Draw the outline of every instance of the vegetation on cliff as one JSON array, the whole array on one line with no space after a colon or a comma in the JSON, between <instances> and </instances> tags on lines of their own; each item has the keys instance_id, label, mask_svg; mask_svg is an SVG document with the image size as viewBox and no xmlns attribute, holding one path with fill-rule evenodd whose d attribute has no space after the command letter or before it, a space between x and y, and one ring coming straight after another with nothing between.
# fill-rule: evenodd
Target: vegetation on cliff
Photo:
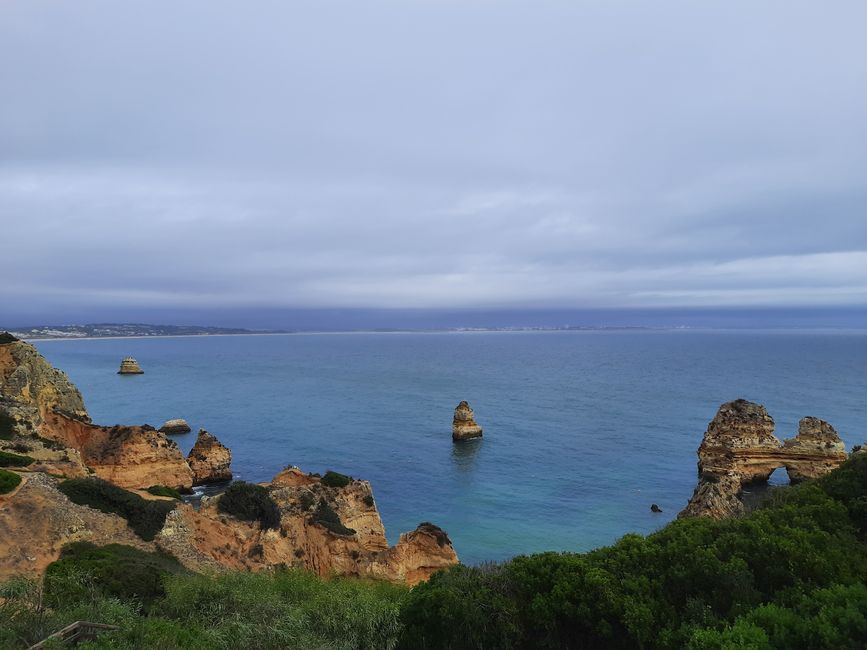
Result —
<instances>
[{"instance_id":1,"label":"vegetation on cliff","mask_svg":"<svg viewBox=\"0 0 867 650\"><path fill-rule=\"evenodd\" d=\"M341 488L347 486L352 481L352 477L333 471L329 470L321 477L321 484L327 487L332 487Z\"/></svg>"},{"instance_id":2,"label":"vegetation on cliff","mask_svg":"<svg viewBox=\"0 0 867 650\"><path fill-rule=\"evenodd\" d=\"M241 481L236 481L231 484L223 494L219 497L218 506L219 511L247 521L258 521L263 529L268 528L278 528L280 523L280 513L278 507L269 494L267 489L261 486Z\"/></svg>"},{"instance_id":3,"label":"vegetation on cliff","mask_svg":"<svg viewBox=\"0 0 867 650\"><path fill-rule=\"evenodd\" d=\"M162 528L168 513L176 507L176 503L162 500L156 501L147 500L134 493L127 491L99 478L84 478L82 479L69 479L58 484L58 489L62 492L74 503L91 507L103 512L116 514L124 518L137 535L150 542Z\"/></svg>"},{"instance_id":4,"label":"vegetation on cliff","mask_svg":"<svg viewBox=\"0 0 867 650\"><path fill-rule=\"evenodd\" d=\"M155 496L170 497L180 501L182 497L179 491L173 488L161 485L155 485L147 488L147 492Z\"/></svg>"},{"instance_id":5,"label":"vegetation on cliff","mask_svg":"<svg viewBox=\"0 0 867 650\"><path fill-rule=\"evenodd\" d=\"M584 554L550 553L519 557L502 564L474 567L458 566L409 591L396 585L348 580L323 580L296 569L255 574L236 573L214 578L156 570L165 594L157 593L152 579L142 579L141 594L133 582L116 578L145 557L112 555L91 572L84 560L99 548L63 554L64 570L48 569L48 594L64 588L80 596L47 607L31 595L38 586L19 581L5 585L0 596L0 619L9 622L0 633L0 647L24 647L38 638L29 631L35 616L49 617L55 629L80 618L121 625L122 629L90 643L87 648L371 648L455 649L592 647L597 648L688 648L693 650L747 648L864 648L867 637L867 455L858 455L824 478L779 491L766 506L744 517L720 521L702 518L678 520L651 536L627 535L616 544Z\"/></svg>"},{"instance_id":6,"label":"vegetation on cliff","mask_svg":"<svg viewBox=\"0 0 867 650\"><path fill-rule=\"evenodd\" d=\"M4 494L13 491L21 482L21 477L16 473L0 469L0 494Z\"/></svg>"},{"instance_id":7,"label":"vegetation on cliff","mask_svg":"<svg viewBox=\"0 0 867 650\"><path fill-rule=\"evenodd\" d=\"M0 467L25 467L35 462L35 459L29 456L16 454L4 451L0 451Z\"/></svg>"}]
</instances>

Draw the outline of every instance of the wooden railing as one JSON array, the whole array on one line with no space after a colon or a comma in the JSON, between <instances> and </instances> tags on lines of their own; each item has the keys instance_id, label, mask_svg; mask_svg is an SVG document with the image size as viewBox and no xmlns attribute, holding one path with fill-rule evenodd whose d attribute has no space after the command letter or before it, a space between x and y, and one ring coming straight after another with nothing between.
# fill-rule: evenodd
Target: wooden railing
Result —
<instances>
[{"instance_id":1,"label":"wooden railing","mask_svg":"<svg viewBox=\"0 0 867 650\"><path fill-rule=\"evenodd\" d=\"M100 632L120 629L116 626L84 621L76 621L29 648L28 650L37 650L43 648L48 641L52 639L58 639L67 644L74 645L82 641L95 639Z\"/></svg>"}]
</instances>

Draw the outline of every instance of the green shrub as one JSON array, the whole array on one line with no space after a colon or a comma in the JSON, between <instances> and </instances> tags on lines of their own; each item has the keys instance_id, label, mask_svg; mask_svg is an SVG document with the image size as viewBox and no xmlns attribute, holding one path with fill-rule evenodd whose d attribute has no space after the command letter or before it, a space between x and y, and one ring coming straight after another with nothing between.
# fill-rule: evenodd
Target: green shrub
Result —
<instances>
[{"instance_id":1,"label":"green shrub","mask_svg":"<svg viewBox=\"0 0 867 650\"><path fill-rule=\"evenodd\" d=\"M241 481L232 482L225 492L219 497L218 506L219 511L246 521L258 521L263 529L270 528L280 528L280 511L265 487Z\"/></svg>"},{"instance_id":2,"label":"green shrub","mask_svg":"<svg viewBox=\"0 0 867 650\"><path fill-rule=\"evenodd\" d=\"M15 489L21 482L21 477L16 473L0 469L0 494L8 493Z\"/></svg>"},{"instance_id":3,"label":"green shrub","mask_svg":"<svg viewBox=\"0 0 867 650\"><path fill-rule=\"evenodd\" d=\"M180 492L176 489L160 485L155 485L147 488L146 491L156 496L170 497L179 500L183 499Z\"/></svg>"},{"instance_id":4,"label":"green shrub","mask_svg":"<svg viewBox=\"0 0 867 650\"><path fill-rule=\"evenodd\" d=\"M375 503L373 496L368 494L363 497L363 502L366 506L370 507L374 507Z\"/></svg>"},{"instance_id":5,"label":"green shrub","mask_svg":"<svg viewBox=\"0 0 867 650\"><path fill-rule=\"evenodd\" d=\"M4 331L0 333L0 345L15 342L20 340L8 332Z\"/></svg>"},{"instance_id":6,"label":"green shrub","mask_svg":"<svg viewBox=\"0 0 867 650\"><path fill-rule=\"evenodd\" d=\"M406 626L402 648L551 648L574 647L623 648L836 648L863 647L867 614L867 594L862 593L867 576L867 457L855 456L825 478L776 491L765 506L742 518L718 521L701 518L677 520L651 536L627 535L614 545L584 554L550 553L519 557L496 567L456 568L440 573L411 592L401 615ZM789 623L796 618L807 620L802 626Z\"/></svg>"},{"instance_id":7,"label":"green shrub","mask_svg":"<svg viewBox=\"0 0 867 650\"><path fill-rule=\"evenodd\" d=\"M320 499L319 503L311 518L312 523L321 525L333 533L340 535L354 535L356 531L345 526L341 521L338 515L327 503L324 499Z\"/></svg>"},{"instance_id":8,"label":"green shrub","mask_svg":"<svg viewBox=\"0 0 867 650\"><path fill-rule=\"evenodd\" d=\"M0 466L7 467L25 467L35 462L35 459L29 456L10 453L4 451L0 451Z\"/></svg>"},{"instance_id":9,"label":"green shrub","mask_svg":"<svg viewBox=\"0 0 867 650\"><path fill-rule=\"evenodd\" d=\"M353 480L352 477L329 470L325 474L321 479L321 484L330 487L342 488L348 485Z\"/></svg>"},{"instance_id":10,"label":"green shrub","mask_svg":"<svg viewBox=\"0 0 867 650\"><path fill-rule=\"evenodd\" d=\"M145 551L119 544L112 544L100 547L88 542L76 542L63 547L58 560L49 565L46 572L46 595L53 606L61 606L64 601L80 598L81 586L66 578L79 574L88 576L91 586L96 587L103 595L127 600L134 599L139 602L147 609L158 599L165 595L163 576L184 573L184 568L172 557L161 553Z\"/></svg>"},{"instance_id":11,"label":"green shrub","mask_svg":"<svg viewBox=\"0 0 867 650\"><path fill-rule=\"evenodd\" d=\"M116 514L126 519L132 529L144 540L151 541L163 526L168 513L176 507L176 503L165 501L150 501L101 479L95 478L84 478L80 479L71 479L61 482L57 487L74 503L91 507L104 512Z\"/></svg>"},{"instance_id":12,"label":"green shrub","mask_svg":"<svg viewBox=\"0 0 867 650\"><path fill-rule=\"evenodd\" d=\"M10 440L14 437L16 420L4 410L0 409L0 439L5 440Z\"/></svg>"}]
</instances>

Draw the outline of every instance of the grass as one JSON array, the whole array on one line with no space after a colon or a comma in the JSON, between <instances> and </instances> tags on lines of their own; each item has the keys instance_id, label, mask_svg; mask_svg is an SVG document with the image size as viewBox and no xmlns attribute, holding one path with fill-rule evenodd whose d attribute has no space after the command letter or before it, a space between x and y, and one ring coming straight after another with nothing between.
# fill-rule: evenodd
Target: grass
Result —
<instances>
[{"instance_id":1,"label":"grass","mask_svg":"<svg viewBox=\"0 0 867 650\"><path fill-rule=\"evenodd\" d=\"M14 490L21 482L21 477L16 473L0 469L0 494L5 494Z\"/></svg>"},{"instance_id":2,"label":"grass","mask_svg":"<svg viewBox=\"0 0 867 650\"><path fill-rule=\"evenodd\" d=\"M5 467L25 467L35 462L35 459L29 456L16 454L3 451L0 451L0 466Z\"/></svg>"},{"instance_id":3,"label":"grass","mask_svg":"<svg viewBox=\"0 0 867 650\"><path fill-rule=\"evenodd\" d=\"M95 478L84 478L82 479L71 479L61 482L57 487L74 503L91 507L107 513L116 514L126 519L132 529L145 541L151 541L162 528L167 514L178 504L166 501L150 501L101 479Z\"/></svg>"},{"instance_id":4,"label":"grass","mask_svg":"<svg viewBox=\"0 0 867 650\"><path fill-rule=\"evenodd\" d=\"M147 488L147 492L156 496L170 497L179 500L182 498L180 492L176 489L160 485L155 485Z\"/></svg>"}]
</instances>

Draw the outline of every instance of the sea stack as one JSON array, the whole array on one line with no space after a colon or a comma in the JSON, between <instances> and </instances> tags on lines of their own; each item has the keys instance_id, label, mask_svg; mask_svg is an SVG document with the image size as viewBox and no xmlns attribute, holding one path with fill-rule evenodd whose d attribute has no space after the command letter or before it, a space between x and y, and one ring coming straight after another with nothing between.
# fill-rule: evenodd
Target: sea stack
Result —
<instances>
[{"instance_id":1,"label":"sea stack","mask_svg":"<svg viewBox=\"0 0 867 650\"><path fill-rule=\"evenodd\" d=\"M453 441L460 441L482 437L483 429L474 421L474 413L467 401L461 401L455 410L453 421Z\"/></svg>"},{"instance_id":2,"label":"sea stack","mask_svg":"<svg viewBox=\"0 0 867 650\"><path fill-rule=\"evenodd\" d=\"M122 360L118 374L124 375L137 374L143 374L144 372L134 358L130 357L127 357Z\"/></svg>"},{"instance_id":3,"label":"sea stack","mask_svg":"<svg viewBox=\"0 0 867 650\"><path fill-rule=\"evenodd\" d=\"M170 435L177 434L189 433L192 429L184 419L169 419L159 428L159 432Z\"/></svg>"},{"instance_id":4,"label":"sea stack","mask_svg":"<svg viewBox=\"0 0 867 650\"><path fill-rule=\"evenodd\" d=\"M193 484L197 485L232 480L232 473L230 468L231 458L230 450L204 429L199 429L197 441L187 457L187 461L193 473Z\"/></svg>"}]
</instances>

